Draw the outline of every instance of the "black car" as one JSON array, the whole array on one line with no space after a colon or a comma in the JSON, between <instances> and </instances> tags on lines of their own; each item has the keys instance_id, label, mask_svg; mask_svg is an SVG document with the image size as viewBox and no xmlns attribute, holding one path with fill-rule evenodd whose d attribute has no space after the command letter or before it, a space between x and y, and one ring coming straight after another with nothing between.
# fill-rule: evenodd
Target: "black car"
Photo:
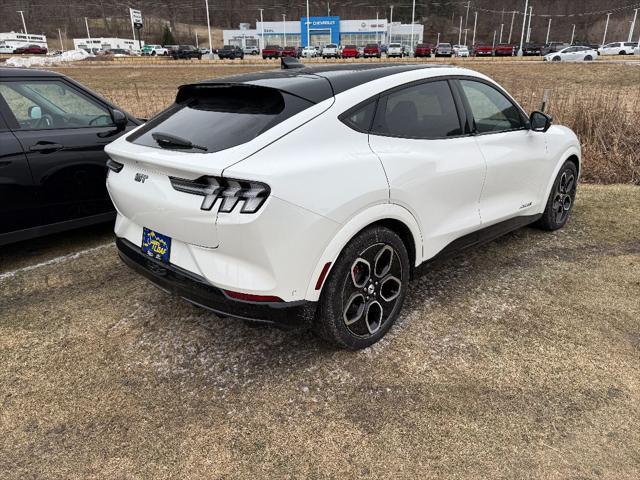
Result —
<instances>
[{"instance_id":1,"label":"black car","mask_svg":"<svg viewBox=\"0 0 640 480\"><path fill-rule=\"evenodd\" d=\"M0 68L0 245L97 223L114 220L115 212L106 190L107 157L103 147L142 122L121 110L105 99L65 76L54 72L22 69Z\"/></svg>"},{"instance_id":2,"label":"black car","mask_svg":"<svg viewBox=\"0 0 640 480\"><path fill-rule=\"evenodd\" d=\"M541 54L542 49L542 45L530 43L523 46L523 55L526 56L540 56Z\"/></svg>"},{"instance_id":3,"label":"black car","mask_svg":"<svg viewBox=\"0 0 640 480\"><path fill-rule=\"evenodd\" d=\"M202 58L202 54L195 46L191 45L180 45L176 48L171 50L171 54L174 60L181 59L189 59L196 58L200 60Z\"/></svg>"},{"instance_id":4,"label":"black car","mask_svg":"<svg viewBox=\"0 0 640 480\"><path fill-rule=\"evenodd\" d=\"M244 58L244 52L241 47L234 45L224 45L223 48L218 50L217 54L220 59L229 59L233 60L237 58L242 59Z\"/></svg>"}]
</instances>

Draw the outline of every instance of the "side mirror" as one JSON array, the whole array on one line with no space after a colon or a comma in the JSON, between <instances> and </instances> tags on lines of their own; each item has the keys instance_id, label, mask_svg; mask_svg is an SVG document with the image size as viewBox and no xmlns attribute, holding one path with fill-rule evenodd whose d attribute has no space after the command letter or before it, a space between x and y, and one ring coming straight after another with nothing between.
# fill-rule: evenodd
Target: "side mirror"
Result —
<instances>
[{"instance_id":1,"label":"side mirror","mask_svg":"<svg viewBox=\"0 0 640 480\"><path fill-rule=\"evenodd\" d=\"M29 118L34 120L42 118L42 111L40 106L30 106L28 109L28 114Z\"/></svg>"},{"instance_id":2,"label":"side mirror","mask_svg":"<svg viewBox=\"0 0 640 480\"><path fill-rule=\"evenodd\" d=\"M126 115L121 111L117 109L113 109L111 113L112 119L115 126L116 126L119 132L125 129L128 123L128 119Z\"/></svg>"},{"instance_id":3,"label":"side mirror","mask_svg":"<svg viewBox=\"0 0 640 480\"><path fill-rule=\"evenodd\" d=\"M535 132L540 132L544 133L549 129L552 123L552 117L542 112L538 111L534 111L530 116L530 122L531 130Z\"/></svg>"}]
</instances>

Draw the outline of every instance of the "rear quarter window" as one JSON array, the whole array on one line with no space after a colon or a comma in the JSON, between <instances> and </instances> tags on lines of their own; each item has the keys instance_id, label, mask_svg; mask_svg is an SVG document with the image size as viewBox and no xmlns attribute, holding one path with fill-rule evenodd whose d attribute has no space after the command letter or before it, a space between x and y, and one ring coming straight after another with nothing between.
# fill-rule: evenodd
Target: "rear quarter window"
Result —
<instances>
[{"instance_id":1,"label":"rear quarter window","mask_svg":"<svg viewBox=\"0 0 640 480\"><path fill-rule=\"evenodd\" d=\"M153 133L161 133L181 138L206 149L194 149L193 152L204 153L216 152L249 142L283 121L313 105L310 101L275 89L243 85L205 85L193 87L186 87L192 89L185 98L181 98L181 92L178 96L179 101L148 122L138 131L126 138L132 143L157 148L162 148L153 137Z\"/></svg>"}]
</instances>

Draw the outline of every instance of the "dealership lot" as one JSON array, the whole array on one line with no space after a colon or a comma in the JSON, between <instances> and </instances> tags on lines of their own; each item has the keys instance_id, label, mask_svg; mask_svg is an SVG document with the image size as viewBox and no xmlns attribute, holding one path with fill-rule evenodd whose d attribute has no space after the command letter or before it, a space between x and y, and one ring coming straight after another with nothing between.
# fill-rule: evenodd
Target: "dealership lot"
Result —
<instances>
[{"instance_id":1,"label":"dealership lot","mask_svg":"<svg viewBox=\"0 0 640 480\"><path fill-rule=\"evenodd\" d=\"M266 328L253 329L168 297L126 268L117 257L107 228L63 234L31 245L6 246L0 254L0 383L4 385L0 434L3 444L0 468L7 478L138 478L306 477L379 476L393 473L407 479L445 474L448 478L509 477L580 478L637 478L640 443L640 387L638 279L640 275L640 193L636 186L582 186L573 217L566 229L550 234L528 228L430 269L427 276L413 283L401 322L381 344L357 354L327 349L309 335Z\"/></svg>"}]
</instances>

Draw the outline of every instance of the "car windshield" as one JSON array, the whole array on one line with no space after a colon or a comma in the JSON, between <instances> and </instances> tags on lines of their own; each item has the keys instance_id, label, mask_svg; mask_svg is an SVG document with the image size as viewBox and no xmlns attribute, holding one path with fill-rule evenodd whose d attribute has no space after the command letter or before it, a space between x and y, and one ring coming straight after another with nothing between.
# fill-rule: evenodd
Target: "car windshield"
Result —
<instances>
[{"instance_id":1,"label":"car windshield","mask_svg":"<svg viewBox=\"0 0 640 480\"><path fill-rule=\"evenodd\" d=\"M229 45L224 45L223 48L223 50L231 50L235 49L235 46Z\"/></svg>"},{"instance_id":2,"label":"car windshield","mask_svg":"<svg viewBox=\"0 0 640 480\"><path fill-rule=\"evenodd\" d=\"M202 85L186 87L178 95L178 102L153 119L126 139L131 142L151 147L162 148L152 135L159 134L181 138L196 146L199 153L211 153L227 149L250 141L290 117L313 105L310 101L272 88L240 85Z\"/></svg>"},{"instance_id":3,"label":"car windshield","mask_svg":"<svg viewBox=\"0 0 640 480\"><path fill-rule=\"evenodd\" d=\"M451 47L451 44L447 43L442 43L438 46L442 47L449 48Z\"/></svg>"}]
</instances>

